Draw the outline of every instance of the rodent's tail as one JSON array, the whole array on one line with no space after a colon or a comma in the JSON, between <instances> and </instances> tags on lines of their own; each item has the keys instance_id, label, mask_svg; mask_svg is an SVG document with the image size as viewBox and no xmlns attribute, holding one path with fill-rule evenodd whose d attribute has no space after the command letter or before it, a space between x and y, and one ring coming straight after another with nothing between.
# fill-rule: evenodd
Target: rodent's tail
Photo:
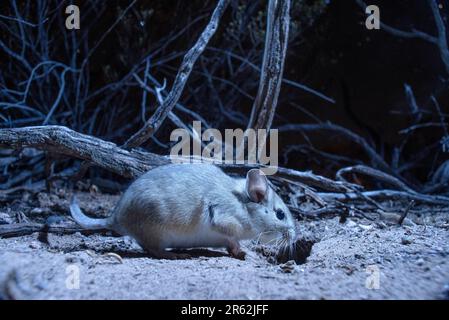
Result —
<instances>
[{"instance_id":1,"label":"rodent's tail","mask_svg":"<svg viewBox=\"0 0 449 320\"><path fill-rule=\"evenodd\" d=\"M83 213L80 208L77 202L76 196L74 194L71 199L70 208L71 215L76 222L81 226L84 228L93 230L98 229L110 229L110 226L109 219L98 219L90 218Z\"/></svg>"}]
</instances>

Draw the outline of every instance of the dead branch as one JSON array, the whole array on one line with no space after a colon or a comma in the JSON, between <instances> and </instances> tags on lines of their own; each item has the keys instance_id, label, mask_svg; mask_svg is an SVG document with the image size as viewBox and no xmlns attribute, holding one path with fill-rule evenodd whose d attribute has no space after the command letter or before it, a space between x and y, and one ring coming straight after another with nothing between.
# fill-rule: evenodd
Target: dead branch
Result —
<instances>
[{"instance_id":1,"label":"dead branch","mask_svg":"<svg viewBox=\"0 0 449 320\"><path fill-rule=\"evenodd\" d=\"M381 181L385 182L394 186L400 189L400 190L412 193L416 192L408 186L397 178L378 170L369 167L364 165L357 165L355 166L343 168L337 171L336 176L337 180L341 181L348 182L344 177L344 175L350 173L361 174L366 175Z\"/></svg>"},{"instance_id":2,"label":"dead branch","mask_svg":"<svg viewBox=\"0 0 449 320\"><path fill-rule=\"evenodd\" d=\"M264 55L258 92L254 102L248 127L255 129L270 129L276 108L281 85L282 78L287 47L290 18L289 12L290 8L290 0L270 0L268 6L266 35Z\"/></svg>"},{"instance_id":3,"label":"dead branch","mask_svg":"<svg viewBox=\"0 0 449 320\"><path fill-rule=\"evenodd\" d=\"M404 221L404 220L412 207L414 206L415 202L416 201L412 200L404 211L401 215L399 220L398 223L400 225L402 225Z\"/></svg>"},{"instance_id":4,"label":"dead branch","mask_svg":"<svg viewBox=\"0 0 449 320\"><path fill-rule=\"evenodd\" d=\"M203 52L209 41L217 29L221 17L230 1L231 0L219 0L219 2L213 13L210 21L195 44L187 53L184 57L173 84L171 89L164 101L150 118L144 125L144 126L126 141L122 148L128 149L128 150L139 146L150 138L159 128L165 119L176 105L180 97L191 72L196 61Z\"/></svg>"},{"instance_id":5,"label":"dead branch","mask_svg":"<svg viewBox=\"0 0 449 320\"><path fill-rule=\"evenodd\" d=\"M301 217L303 217L311 219L317 219L322 218L326 216L341 216L346 214L346 211L344 207L328 206L330 207L326 207L318 209L307 211L292 207L289 208L292 213Z\"/></svg>"},{"instance_id":6,"label":"dead branch","mask_svg":"<svg viewBox=\"0 0 449 320\"><path fill-rule=\"evenodd\" d=\"M149 153L145 153L134 150L130 151L125 150L110 142L76 132L63 126L36 126L11 129L0 129L0 145L5 145L16 149L26 147L31 147L88 161L93 163L107 170L128 178L134 178L149 170L154 167L169 163L169 159L165 157Z\"/></svg>"},{"instance_id":7,"label":"dead branch","mask_svg":"<svg viewBox=\"0 0 449 320\"><path fill-rule=\"evenodd\" d=\"M340 193L317 193L321 198L327 202L331 203L332 201L351 202L361 201L366 202L366 197L380 201L396 200L401 201L407 201L409 202L413 200L417 202L436 205L442 205L446 206L449 205L449 197L433 195L428 195L416 193L411 193L403 191L391 190L377 190L373 191L358 192Z\"/></svg>"},{"instance_id":8,"label":"dead branch","mask_svg":"<svg viewBox=\"0 0 449 320\"><path fill-rule=\"evenodd\" d=\"M171 163L170 158L152 153L134 150L128 151L123 149L112 143L74 131L64 126L38 126L7 129L0 129L0 145L18 149L25 147L30 147L88 161L98 166L127 178L136 178L145 172L155 167ZM333 192L345 192L360 188L359 186L348 183L335 181L309 172L301 172L286 168L279 167L277 174L273 178L292 183L299 182L325 190ZM225 170L230 172L243 173L256 166L249 165L218 164Z\"/></svg>"},{"instance_id":9,"label":"dead branch","mask_svg":"<svg viewBox=\"0 0 449 320\"><path fill-rule=\"evenodd\" d=\"M301 187L303 186L298 184L301 183L328 191L335 192L347 192L353 190L361 189L361 187L357 185L349 183L337 181L332 180L322 176L316 175L310 172L302 172L287 168L279 167L276 175L270 177L271 179L278 180ZM261 167L259 166L246 164L242 165L226 164L217 164L228 172L243 173L252 168Z\"/></svg>"},{"instance_id":10,"label":"dead branch","mask_svg":"<svg viewBox=\"0 0 449 320\"><path fill-rule=\"evenodd\" d=\"M369 157L372 163L377 167L389 173L392 173L392 169L368 142L364 138L348 129L332 123L320 123L316 124L288 124L278 127L279 132L300 131L322 131L320 130L329 131L333 131L340 134L344 136L351 141L355 143L361 147Z\"/></svg>"},{"instance_id":11,"label":"dead branch","mask_svg":"<svg viewBox=\"0 0 449 320\"><path fill-rule=\"evenodd\" d=\"M301 83L297 82L284 78L283 77L282 83L288 86L298 89L302 90L318 97L329 103L334 104L336 103L334 98L327 96L323 93L316 90ZM261 68L250 61L247 58L230 51L217 48L213 47L208 47L207 50L210 51L222 53L228 57L233 58L243 63L248 66L252 69L258 72L261 72ZM246 92L242 94L247 95Z\"/></svg>"},{"instance_id":12,"label":"dead branch","mask_svg":"<svg viewBox=\"0 0 449 320\"><path fill-rule=\"evenodd\" d=\"M19 194L19 197L22 197L24 192L25 193L27 192L35 194L44 190L45 190L45 185L44 180L42 180L30 185L22 185L3 190L0 187L0 203L3 202L8 202L18 197L13 194Z\"/></svg>"},{"instance_id":13,"label":"dead branch","mask_svg":"<svg viewBox=\"0 0 449 320\"><path fill-rule=\"evenodd\" d=\"M74 224L67 224L49 225L37 223L15 223L17 224L0 225L0 238L16 237L21 236L28 235L37 232L43 231L48 233L63 234L72 234L77 232L81 232L90 234L95 233L103 233L108 230L86 230L81 227Z\"/></svg>"}]
</instances>

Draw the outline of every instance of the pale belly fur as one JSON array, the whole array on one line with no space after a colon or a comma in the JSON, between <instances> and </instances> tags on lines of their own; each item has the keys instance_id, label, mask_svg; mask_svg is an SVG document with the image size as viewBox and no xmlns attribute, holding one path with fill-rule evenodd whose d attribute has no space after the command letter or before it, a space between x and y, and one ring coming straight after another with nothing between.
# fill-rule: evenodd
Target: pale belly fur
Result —
<instances>
[{"instance_id":1,"label":"pale belly fur","mask_svg":"<svg viewBox=\"0 0 449 320\"><path fill-rule=\"evenodd\" d=\"M203 247L226 247L229 243L228 238L224 235L212 229L210 225L206 224L207 225L200 225L196 228L187 233L181 233L178 231L166 231L162 236L161 243L162 247L167 248L180 248Z\"/></svg>"}]
</instances>

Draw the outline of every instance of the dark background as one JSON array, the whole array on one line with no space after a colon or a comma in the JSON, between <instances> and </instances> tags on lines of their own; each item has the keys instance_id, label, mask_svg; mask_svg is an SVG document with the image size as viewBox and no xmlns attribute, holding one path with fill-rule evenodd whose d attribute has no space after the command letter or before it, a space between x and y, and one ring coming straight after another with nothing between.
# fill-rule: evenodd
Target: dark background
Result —
<instances>
[{"instance_id":1,"label":"dark background","mask_svg":"<svg viewBox=\"0 0 449 320\"><path fill-rule=\"evenodd\" d=\"M353 0L313 1L292 1L290 37L284 74L285 78L310 87L335 100L331 103L313 94L283 83L273 128L287 124L303 124L329 121L349 129L366 138L389 164L394 147L401 145L405 137L399 131L415 124L416 116L411 113L403 85L408 84L412 88L421 116L420 123L439 122L440 116L431 100L432 94L438 100L446 123L449 110L447 75L437 47L422 40L399 38L381 30L366 30L365 25L366 13ZM26 47L22 55L32 67L43 61L56 61L79 68L88 57L81 73L66 72L63 94L53 115L46 124L61 124L78 131L100 137L120 144L142 126L142 89L135 80L133 73L142 78L148 58L150 75L161 84L165 78L169 90L184 53L192 46L207 23L217 1L137 1L130 7L131 1L73 1L81 10L81 30L67 30L64 26L66 16L64 9L71 1L17 1L17 8L24 20L36 23L48 17L44 27L25 27ZM242 62L246 59L257 66L261 65L264 44L266 1L233 1L205 52L197 62L180 100L182 106L200 115L214 128L245 128L258 87L259 71ZM302 170L309 170L332 177L338 168L355 163L370 163L370 159L353 143L338 133L326 131L302 132L280 132L280 165ZM401 172L401 176L412 184L420 185L426 182L447 157L441 150L439 142L446 133L438 126L416 130L408 139L400 158L400 165L412 163L408 169ZM19 108L0 107L2 118L1 127L13 127L42 124L61 88L61 68L41 67L41 77L32 82L26 101L18 104L40 111L41 115ZM382 22L403 30L418 29L436 35L435 24L427 1L418 0L372 1L367 3L379 5ZM30 72L21 62L0 49L0 102L17 103L21 98L6 89L23 91ZM21 30L14 21L0 19L0 40L12 50L20 53L23 47ZM142 146L153 153L168 154L170 145L169 134L176 126L167 119L155 138ZM149 117L158 105L154 94L148 93L146 103L145 119ZM15 16L13 1L1 1L0 13L5 16ZM174 110L184 123L191 124L195 117L179 108ZM56 171L75 165L73 160L61 159L56 166ZM447 24L449 1L440 1ZM90 176L111 175L96 169L90 169ZM154 88L156 84L149 82L149 87Z\"/></svg>"}]
</instances>

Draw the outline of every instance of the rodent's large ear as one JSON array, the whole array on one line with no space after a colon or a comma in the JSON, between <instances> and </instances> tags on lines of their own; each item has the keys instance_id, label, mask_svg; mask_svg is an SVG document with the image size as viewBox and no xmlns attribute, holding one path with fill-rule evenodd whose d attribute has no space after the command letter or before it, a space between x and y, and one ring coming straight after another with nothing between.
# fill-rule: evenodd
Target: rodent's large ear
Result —
<instances>
[{"instance_id":1,"label":"rodent's large ear","mask_svg":"<svg viewBox=\"0 0 449 320\"><path fill-rule=\"evenodd\" d=\"M246 180L246 191L251 201L258 203L262 201L266 197L268 190L268 181L265 175L261 170L257 169L252 169L247 173Z\"/></svg>"}]
</instances>

